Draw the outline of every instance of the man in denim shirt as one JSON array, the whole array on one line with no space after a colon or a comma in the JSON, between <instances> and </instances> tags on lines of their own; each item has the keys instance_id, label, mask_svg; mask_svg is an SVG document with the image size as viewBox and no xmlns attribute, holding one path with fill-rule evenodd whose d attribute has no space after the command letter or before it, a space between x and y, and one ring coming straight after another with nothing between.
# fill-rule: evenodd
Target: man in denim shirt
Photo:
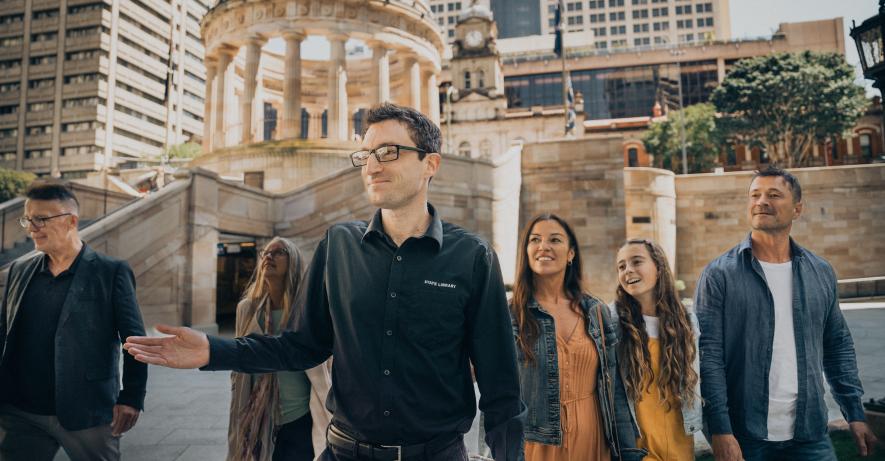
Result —
<instances>
[{"instance_id":1,"label":"man in denim shirt","mask_svg":"<svg viewBox=\"0 0 885 461\"><path fill-rule=\"evenodd\" d=\"M712 435L712 447L717 460L836 460L827 432L827 412L821 375L825 373L833 395L850 427L861 456L869 455L876 440L866 423L861 402L863 392L858 375L853 342L838 303L835 272L825 260L796 244L790 237L792 224L802 213L801 188L797 178L783 170L772 168L754 175L749 188L747 209L752 231L744 241L709 264L702 273L697 288L695 303L700 323L701 384L707 428Z\"/></svg>"}]
</instances>

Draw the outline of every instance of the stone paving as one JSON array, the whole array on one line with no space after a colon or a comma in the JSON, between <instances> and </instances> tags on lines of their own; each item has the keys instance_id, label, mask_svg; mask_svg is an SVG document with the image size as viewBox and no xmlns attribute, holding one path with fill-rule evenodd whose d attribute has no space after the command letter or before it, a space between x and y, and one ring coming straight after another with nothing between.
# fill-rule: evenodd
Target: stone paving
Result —
<instances>
[{"instance_id":1,"label":"stone paving","mask_svg":"<svg viewBox=\"0 0 885 461\"><path fill-rule=\"evenodd\" d=\"M151 366L145 408L136 427L123 437L121 444L124 460L129 461L205 461L225 459L230 385L229 372L202 372L194 370L173 370ZM858 361L866 394L865 400L870 397L885 398L885 355L882 348L885 335L885 305L880 304L873 309L844 309L856 345ZM477 448L476 425L465 440L472 452ZM831 420L841 418L837 406L827 396ZM63 461L69 459L61 452L55 461Z\"/></svg>"}]
</instances>

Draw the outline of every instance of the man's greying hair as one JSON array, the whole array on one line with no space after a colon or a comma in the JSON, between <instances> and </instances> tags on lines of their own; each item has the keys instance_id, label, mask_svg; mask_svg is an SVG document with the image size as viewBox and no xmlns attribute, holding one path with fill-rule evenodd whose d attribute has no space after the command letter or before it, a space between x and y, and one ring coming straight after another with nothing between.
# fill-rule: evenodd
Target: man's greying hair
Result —
<instances>
[{"instance_id":1,"label":"man's greying hair","mask_svg":"<svg viewBox=\"0 0 885 461\"><path fill-rule=\"evenodd\" d=\"M367 124L371 125L388 120L397 120L406 126L411 139L416 147L430 153L439 153L441 148L441 133L439 127L423 114L413 108L387 103L383 103L370 109L367 116ZM423 160L424 156L422 153L418 158Z\"/></svg>"},{"instance_id":2,"label":"man's greying hair","mask_svg":"<svg viewBox=\"0 0 885 461\"><path fill-rule=\"evenodd\" d=\"M802 193L801 186L797 178L786 170L774 166L770 166L764 170L757 170L751 180L751 185L756 178L761 177L781 177L787 184L793 195L794 203L800 202L802 198Z\"/></svg>"},{"instance_id":3,"label":"man's greying hair","mask_svg":"<svg viewBox=\"0 0 885 461\"><path fill-rule=\"evenodd\" d=\"M73 207L72 213L77 214L79 210L79 202L69 183L53 181L44 181L36 180L28 188L25 193L26 198L32 200L39 200L50 201L55 200L63 202Z\"/></svg>"}]
</instances>

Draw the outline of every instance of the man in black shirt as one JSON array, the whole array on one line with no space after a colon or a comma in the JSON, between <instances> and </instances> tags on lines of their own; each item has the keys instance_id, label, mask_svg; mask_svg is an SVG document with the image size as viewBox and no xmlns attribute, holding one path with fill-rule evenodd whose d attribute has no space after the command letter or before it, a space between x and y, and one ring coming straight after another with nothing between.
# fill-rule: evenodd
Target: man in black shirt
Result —
<instances>
[{"instance_id":1,"label":"man in black shirt","mask_svg":"<svg viewBox=\"0 0 885 461\"><path fill-rule=\"evenodd\" d=\"M353 166L360 167L369 200L378 210L370 222L351 222L332 226L318 246L308 274L305 306L298 310L295 330L274 338L255 335L231 340L209 337L190 329L158 326L159 331L173 335L165 338L128 338L126 347L139 361L178 368L230 369L251 373L311 368L334 354L332 387L327 405L334 416L327 434L328 447L322 460L389 459L467 460L462 434L469 430L475 411L471 362L481 394L479 406L485 414L486 439L496 460L518 460L522 452L522 414L514 343L497 256L488 243L456 226L443 222L427 200L428 185L440 164L440 129L416 110L385 103L369 112L368 129L361 150L352 154Z\"/></svg>"},{"instance_id":2,"label":"man in black shirt","mask_svg":"<svg viewBox=\"0 0 885 461\"><path fill-rule=\"evenodd\" d=\"M5 433L0 440L0 460L52 460L61 445L72 460L119 459L119 437L136 423L143 405L148 366L125 356L121 391L119 368L121 338L131 335L144 335L144 329L135 296L134 276L126 263L97 253L79 239L78 232L78 201L65 185L54 183L37 183L26 192L25 214L19 222L28 230L38 252L15 262L9 270L5 299L0 310L0 427Z\"/></svg>"}]
</instances>

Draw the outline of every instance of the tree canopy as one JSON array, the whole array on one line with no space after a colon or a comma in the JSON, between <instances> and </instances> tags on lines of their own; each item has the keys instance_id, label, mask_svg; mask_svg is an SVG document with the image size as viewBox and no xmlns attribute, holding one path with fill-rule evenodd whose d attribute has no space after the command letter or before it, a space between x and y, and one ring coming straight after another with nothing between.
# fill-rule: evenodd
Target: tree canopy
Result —
<instances>
[{"instance_id":1,"label":"tree canopy","mask_svg":"<svg viewBox=\"0 0 885 461\"><path fill-rule=\"evenodd\" d=\"M709 171L715 164L721 149L724 143L717 128L716 112L712 104L702 103L687 107L680 111L674 111L669 113L666 119L652 123L649 129L643 137L643 142L648 153L654 155L654 165L658 167L668 169L678 173L682 173L682 118L685 118L685 126L686 156L689 173L697 173Z\"/></svg>"},{"instance_id":2,"label":"tree canopy","mask_svg":"<svg viewBox=\"0 0 885 461\"><path fill-rule=\"evenodd\" d=\"M28 186L36 177L33 173L6 169L0 167L0 202L5 202L14 198L22 194Z\"/></svg>"},{"instance_id":3,"label":"tree canopy","mask_svg":"<svg viewBox=\"0 0 885 461\"><path fill-rule=\"evenodd\" d=\"M853 127L868 105L863 88L854 83L854 70L840 54L805 51L800 53L779 53L744 59L737 62L717 89L713 92L712 101L720 117L717 123L723 135L741 144L765 149L772 162L788 167L805 165L809 162L813 144L841 135Z\"/></svg>"}]
</instances>

